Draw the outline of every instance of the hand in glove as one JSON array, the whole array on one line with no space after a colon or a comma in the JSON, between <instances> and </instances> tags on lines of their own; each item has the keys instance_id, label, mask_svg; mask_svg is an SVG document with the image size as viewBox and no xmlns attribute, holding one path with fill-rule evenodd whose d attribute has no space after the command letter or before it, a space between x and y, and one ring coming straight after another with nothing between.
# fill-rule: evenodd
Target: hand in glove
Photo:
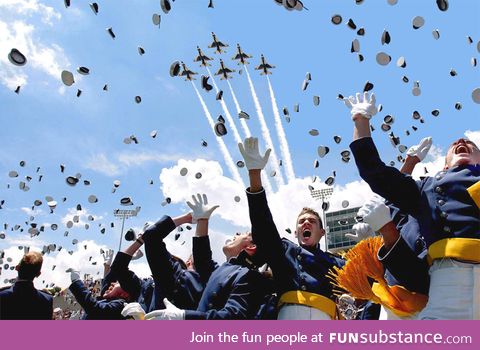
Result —
<instances>
[{"instance_id":1,"label":"hand in glove","mask_svg":"<svg viewBox=\"0 0 480 350\"><path fill-rule=\"evenodd\" d=\"M389 222L392 221L391 218L390 210L385 204L383 198L377 195L375 195L363 205L359 210L357 216L363 217L363 222L368 223L373 231L378 231Z\"/></svg>"},{"instance_id":2,"label":"hand in glove","mask_svg":"<svg viewBox=\"0 0 480 350\"><path fill-rule=\"evenodd\" d=\"M363 96L359 93L356 94L356 97L351 96L347 99L346 97L344 100L345 105L351 110L352 119L357 114L361 114L364 118L369 119L376 114L377 114L378 110L374 103L376 102L375 95L372 93L369 100L368 98L368 92L364 92Z\"/></svg>"},{"instance_id":3,"label":"hand in glove","mask_svg":"<svg viewBox=\"0 0 480 350\"><path fill-rule=\"evenodd\" d=\"M111 249L106 250L108 251L104 251L102 255L104 260L104 264L110 266L112 263L114 251Z\"/></svg>"},{"instance_id":4,"label":"hand in glove","mask_svg":"<svg viewBox=\"0 0 480 350\"><path fill-rule=\"evenodd\" d=\"M408 149L407 154L407 155L412 157L415 156L421 161L425 158L431 147L432 143L432 139L431 137L427 137L422 139L418 145L413 146Z\"/></svg>"},{"instance_id":5,"label":"hand in glove","mask_svg":"<svg viewBox=\"0 0 480 350\"><path fill-rule=\"evenodd\" d=\"M145 317L145 312L144 310L139 303L135 302L127 304L126 304L122 311L121 310L121 315L124 317L131 317L136 320L143 320Z\"/></svg>"},{"instance_id":6,"label":"hand in glove","mask_svg":"<svg viewBox=\"0 0 480 350\"><path fill-rule=\"evenodd\" d=\"M161 310L156 310L149 313L145 315L145 320L181 320L185 319L185 310L179 309L166 298L165 297L163 301L167 309Z\"/></svg>"},{"instance_id":7,"label":"hand in glove","mask_svg":"<svg viewBox=\"0 0 480 350\"><path fill-rule=\"evenodd\" d=\"M196 223L200 219L204 219L208 220L215 209L219 207L218 205L212 207L208 207L208 200L206 194L201 195L197 193L196 197L192 194L193 203L187 201L187 205L192 209L192 223Z\"/></svg>"},{"instance_id":8,"label":"hand in glove","mask_svg":"<svg viewBox=\"0 0 480 350\"><path fill-rule=\"evenodd\" d=\"M365 223L361 222L363 223L356 223L352 228L353 233L348 233L344 235L357 242L359 242L364 239L374 236L374 232L370 226L369 224Z\"/></svg>"},{"instance_id":9,"label":"hand in glove","mask_svg":"<svg viewBox=\"0 0 480 350\"><path fill-rule=\"evenodd\" d=\"M68 273L70 273L71 282L75 282L76 280L80 280L80 272L76 270L72 269L74 268L70 268L65 271Z\"/></svg>"},{"instance_id":10,"label":"hand in glove","mask_svg":"<svg viewBox=\"0 0 480 350\"><path fill-rule=\"evenodd\" d=\"M248 170L256 170L254 169L262 170L267 164L271 149L267 149L263 157L260 155L258 145L258 138L251 137L245 139L243 144L241 143L238 144L240 152L244 158L245 164Z\"/></svg>"}]
</instances>

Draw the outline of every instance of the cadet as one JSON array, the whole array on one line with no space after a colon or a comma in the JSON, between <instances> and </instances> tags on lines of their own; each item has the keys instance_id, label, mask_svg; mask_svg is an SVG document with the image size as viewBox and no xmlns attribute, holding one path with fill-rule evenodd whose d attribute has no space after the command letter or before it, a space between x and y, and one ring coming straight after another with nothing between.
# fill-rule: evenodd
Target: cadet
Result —
<instances>
[{"instance_id":1,"label":"cadet","mask_svg":"<svg viewBox=\"0 0 480 350\"><path fill-rule=\"evenodd\" d=\"M29 252L24 255L19 263L16 267L19 276L13 286L0 290L0 320L51 320L53 315L53 300L52 296L42 291L36 289L33 284L33 280L41 274L41 269L43 262L43 258L41 254L37 252Z\"/></svg>"},{"instance_id":2,"label":"cadet","mask_svg":"<svg viewBox=\"0 0 480 350\"><path fill-rule=\"evenodd\" d=\"M337 311L331 282L326 273L334 266L342 267L344 263L342 259L320 249L319 242L325 232L320 218L317 212L309 208L304 208L298 215L295 234L298 240L298 245L287 239L281 239L273 220L261 181L261 171L265 166L268 160L270 150L262 157L259 153L257 138L247 138L239 147L249 171L250 186L247 190L253 238L261 251L265 254L267 262L271 268L278 289L279 301L279 308L278 319L337 319Z\"/></svg>"},{"instance_id":3,"label":"cadet","mask_svg":"<svg viewBox=\"0 0 480 350\"><path fill-rule=\"evenodd\" d=\"M377 113L374 95L368 100L368 92L362 97L359 93L355 98L351 97L344 102L350 109L355 126L354 133L354 140L350 146L356 161L361 177L369 184L373 191L390 201L404 213L413 216L418 222L421 234L425 239L428 252L427 258L432 265L430 269L430 283L428 304L418 317L422 319L480 319L480 163L480 150L474 143L462 138L456 141L449 147L446 157L444 169L433 177L427 177L417 183L409 176L402 174L395 168L386 166L381 160L371 137L369 119ZM401 239L393 244L386 244L384 248L388 255L383 258L390 271L401 269L412 257L411 251Z\"/></svg>"},{"instance_id":4,"label":"cadet","mask_svg":"<svg viewBox=\"0 0 480 350\"><path fill-rule=\"evenodd\" d=\"M167 235L177 227L183 224L192 223L192 216L190 212L181 216L173 218L168 216L164 216L154 224L148 227L139 239L145 242L145 248L147 260L152 273L155 285L153 305L149 308L145 308L146 312L164 308L163 299L166 298L172 301L176 305L183 309L196 309L204 288L204 284L200 280L200 276L193 268L189 270L184 262L169 253L163 240Z\"/></svg>"},{"instance_id":5,"label":"cadet","mask_svg":"<svg viewBox=\"0 0 480 350\"><path fill-rule=\"evenodd\" d=\"M118 252L113 262L109 271L102 282L101 297L99 298L94 297L81 280L79 272L71 269L69 270L72 283L69 288L72 293L85 312L84 319L103 320L120 320L125 319L121 314L124 304L128 302L137 301L141 293L143 282L136 276L134 272L129 270L128 266L134 254L141 247L142 243L137 239L123 252Z\"/></svg>"},{"instance_id":6,"label":"cadet","mask_svg":"<svg viewBox=\"0 0 480 350\"><path fill-rule=\"evenodd\" d=\"M264 278L256 268L262 261L250 233L237 234L223 246L223 251L227 259L225 263L219 266L212 259L208 234L208 221L211 214L218 206L208 207L207 197L199 195L193 197L193 203L187 202L193 211L192 215L193 221L197 223L196 236L193 241L193 253L195 265L203 280L208 280L199 304L196 310L187 310L179 309L165 298L166 309L154 311L144 316L148 319L215 319L219 320L232 319L253 319L258 311L260 305L265 297Z\"/></svg>"}]
</instances>

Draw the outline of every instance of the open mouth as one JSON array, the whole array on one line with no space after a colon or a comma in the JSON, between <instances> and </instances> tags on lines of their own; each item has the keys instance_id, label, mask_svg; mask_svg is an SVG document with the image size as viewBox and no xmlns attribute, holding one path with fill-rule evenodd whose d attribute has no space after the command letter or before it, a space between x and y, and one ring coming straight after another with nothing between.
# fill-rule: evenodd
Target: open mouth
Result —
<instances>
[{"instance_id":1,"label":"open mouth","mask_svg":"<svg viewBox=\"0 0 480 350\"><path fill-rule=\"evenodd\" d=\"M304 238L308 238L311 237L311 232L310 230L307 230L303 231L303 236Z\"/></svg>"},{"instance_id":2,"label":"open mouth","mask_svg":"<svg viewBox=\"0 0 480 350\"><path fill-rule=\"evenodd\" d=\"M462 145L458 145L455 149L455 154L460 154L465 153L469 154L470 152L470 148L469 150L468 146L461 144Z\"/></svg>"}]
</instances>

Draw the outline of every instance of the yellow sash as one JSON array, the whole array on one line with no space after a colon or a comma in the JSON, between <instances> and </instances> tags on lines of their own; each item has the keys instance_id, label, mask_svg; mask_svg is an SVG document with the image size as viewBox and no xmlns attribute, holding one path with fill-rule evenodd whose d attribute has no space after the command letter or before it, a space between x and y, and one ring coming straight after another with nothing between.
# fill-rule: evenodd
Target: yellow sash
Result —
<instances>
[{"instance_id":1,"label":"yellow sash","mask_svg":"<svg viewBox=\"0 0 480 350\"><path fill-rule=\"evenodd\" d=\"M280 298L278 305L279 309L283 304L295 304L307 306L312 307L324 312L329 315L331 319L338 319L336 303L328 298L318 294L302 291L290 291L283 294Z\"/></svg>"}]
</instances>

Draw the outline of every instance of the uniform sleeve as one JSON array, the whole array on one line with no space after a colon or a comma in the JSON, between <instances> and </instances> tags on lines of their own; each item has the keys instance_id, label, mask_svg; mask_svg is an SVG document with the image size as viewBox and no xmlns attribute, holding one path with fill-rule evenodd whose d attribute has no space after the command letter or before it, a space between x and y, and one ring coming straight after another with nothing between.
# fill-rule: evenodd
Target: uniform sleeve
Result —
<instances>
[{"instance_id":1,"label":"uniform sleeve","mask_svg":"<svg viewBox=\"0 0 480 350\"><path fill-rule=\"evenodd\" d=\"M417 217L420 211L420 205L421 193L418 185L410 176L403 174L396 168L387 166L381 161L380 157L371 137L366 137L353 141L350 145L361 178L368 183L372 190L392 203L399 208L401 212Z\"/></svg>"},{"instance_id":2,"label":"uniform sleeve","mask_svg":"<svg viewBox=\"0 0 480 350\"><path fill-rule=\"evenodd\" d=\"M155 284L156 295L155 300L155 308L163 308L163 298L166 297L180 307L186 305L190 306L196 305L197 301L189 290L184 290L185 271L177 260L169 253L163 240L176 227L172 219L167 216L163 216L156 224L149 227L143 237L144 239L146 256Z\"/></svg>"},{"instance_id":3,"label":"uniform sleeve","mask_svg":"<svg viewBox=\"0 0 480 350\"><path fill-rule=\"evenodd\" d=\"M401 235L400 237L391 249L388 252L383 245L378 252L378 258L391 275L405 288L412 292L416 292L428 295L429 285L429 267L425 259L419 259L407 244Z\"/></svg>"},{"instance_id":4,"label":"uniform sleeve","mask_svg":"<svg viewBox=\"0 0 480 350\"><path fill-rule=\"evenodd\" d=\"M121 274L128 270L128 266L130 262L132 257L122 252L118 252L116 255L114 260L111 265L110 270L107 274L102 280L101 293L99 294L103 295L108 288L111 283L118 281L120 274Z\"/></svg>"},{"instance_id":5,"label":"uniform sleeve","mask_svg":"<svg viewBox=\"0 0 480 350\"><path fill-rule=\"evenodd\" d=\"M82 307L86 313L92 316L97 319L119 319L122 310L124 306L122 300L115 300L108 302L102 302L98 301L93 297L91 292L87 289L81 280L77 280L72 283L69 288L72 293L75 297L77 301Z\"/></svg>"},{"instance_id":6,"label":"uniform sleeve","mask_svg":"<svg viewBox=\"0 0 480 350\"><path fill-rule=\"evenodd\" d=\"M247 194L252 233L252 237L258 249L265 257L268 264L272 270L276 279L279 280L284 276L289 275L291 269L285 256L285 250L283 246L282 240L278 232L269 208L264 189L257 193L250 193L247 188Z\"/></svg>"},{"instance_id":7,"label":"uniform sleeve","mask_svg":"<svg viewBox=\"0 0 480 350\"><path fill-rule=\"evenodd\" d=\"M207 283L212 273L217 269L218 265L212 258L212 254L209 237L205 236L203 237L193 237L192 241L193 245L193 257L194 261L195 269L200 276L200 278L203 284Z\"/></svg>"},{"instance_id":8,"label":"uniform sleeve","mask_svg":"<svg viewBox=\"0 0 480 350\"><path fill-rule=\"evenodd\" d=\"M261 288L258 288L258 277L254 275L257 273L250 271L247 273L242 275L236 282L224 307L219 310L210 310L206 312L190 310L186 310L185 315L185 319L190 320L241 320L253 318L259 308L261 300Z\"/></svg>"}]
</instances>

